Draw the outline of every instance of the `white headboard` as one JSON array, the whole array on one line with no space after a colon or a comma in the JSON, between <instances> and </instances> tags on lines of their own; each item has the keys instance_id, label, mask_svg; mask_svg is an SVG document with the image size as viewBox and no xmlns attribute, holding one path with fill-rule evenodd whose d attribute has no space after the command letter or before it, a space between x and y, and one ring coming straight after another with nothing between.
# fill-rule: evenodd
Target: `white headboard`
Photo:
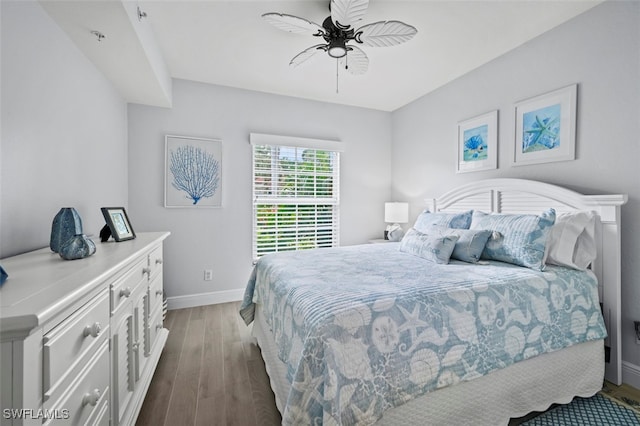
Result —
<instances>
[{"instance_id":1,"label":"white headboard","mask_svg":"<svg viewBox=\"0 0 640 426\"><path fill-rule=\"evenodd\" d=\"M559 186L536 181L521 179L486 179L463 185L448 192L436 199L431 200L430 211L466 211L471 209L497 213L528 214L538 214L549 208L554 208L557 213L579 210L594 211L597 215L596 234L598 257L591 267L599 281L599 293L608 334L605 345L610 348L610 360L606 365L605 378L619 386L622 382L621 362L621 265L620 230L620 207L627 202L627 194L605 195L584 195Z\"/></svg>"}]
</instances>

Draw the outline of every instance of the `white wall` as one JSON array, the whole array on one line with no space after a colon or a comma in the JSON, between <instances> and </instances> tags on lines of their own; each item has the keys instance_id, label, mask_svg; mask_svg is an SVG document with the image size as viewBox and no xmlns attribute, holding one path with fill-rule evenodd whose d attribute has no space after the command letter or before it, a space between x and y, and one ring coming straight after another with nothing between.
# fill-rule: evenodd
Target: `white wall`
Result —
<instances>
[{"instance_id":1,"label":"white wall","mask_svg":"<svg viewBox=\"0 0 640 426\"><path fill-rule=\"evenodd\" d=\"M454 187L473 180L497 177L514 177L534 179L562 185L586 194L613 193L627 193L630 201L622 208L622 248L623 360L640 367L640 348L634 341L632 319L640 320L640 174L638 163L640 156L640 2L607 2L393 113L392 194L397 199L409 200L412 204L411 214L415 217L424 206L423 199L437 196ZM578 113L576 161L514 167L512 163L515 122L515 102L578 82ZM457 122L495 109L499 109L499 169L492 171L456 174Z\"/></svg>"},{"instance_id":2,"label":"white wall","mask_svg":"<svg viewBox=\"0 0 640 426\"><path fill-rule=\"evenodd\" d=\"M83 220L85 234L97 234L104 223L99 207L110 205L127 205L127 159L126 104L96 68L76 47L36 2L1 1L1 100L0 239L0 258L48 246L52 220L61 207L75 206Z\"/></svg>"},{"instance_id":3,"label":"white wall","mask_svg":"<svg viewBox=\"0 0 640 426\"><path fill-rule=\"evenodd\" d=\"M165 290L172 307L236 300L242 296L252 265L251 243L252 237L251 153L248 134L252 132L338 140L345 144L341 159L341 245L363 243L372 238L379 238L384 228L383 206L390 196L390 159L391 117L389 113L179 80L173 80L173 108L169 109L129 104L129 215L135 230L169 230L173 235L166 241ZM223 139L222 209L164 209L164 138L166 134ZM204 269L213 269L213 281L203 281Z\"/></svg>"}]
</instances>

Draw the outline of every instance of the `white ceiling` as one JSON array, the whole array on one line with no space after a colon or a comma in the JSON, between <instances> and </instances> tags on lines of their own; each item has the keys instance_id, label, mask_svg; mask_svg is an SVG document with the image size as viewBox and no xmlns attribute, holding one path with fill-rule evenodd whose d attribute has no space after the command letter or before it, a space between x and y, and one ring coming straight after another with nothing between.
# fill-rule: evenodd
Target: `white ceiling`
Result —
<instances>
[{"instance_id":1,"label":"white ceiling","mask_svg":"<svg viewBox=\"0 0 640 426\"><path fill-rule=\"evenodd\" d=\"M289 62L296 54L318 42L314 37L288 33L275 28L261 18L262 13L277 12L298 16L320 24L329 15L328 0L251 1L237 0L224 1L214 0L155 0L123 3L137 4L148 16L142 20L148 23L155 37L155 41L171 77L336 103L392 111L436 89L600 3L596 0L582 1L574 0L552 1L530 0L421 1L371 0L362 24L385 20L400 20L417 28L418 34L406 44L386 48L362 47L370 59L369 69L365 75L354 76L343 70L336 76L336 62L325 55L318 55L297 68L288 67ZM79 3L73 2L55 12L57 1L40 0L57 22L75 20L64 29L69 33L69 26L80 25L84 15L75 12ZM108 28L111 15L93 13L91 26ZM89 37L86 22L81 32L71 37L78 43L78 37ZM135 80L136 69L129 64L126 78ZM100 4L96 0L84 3L83 7ZM112 57L109 64L100 67L114 66Z\"/></svg>"}]
</instances>

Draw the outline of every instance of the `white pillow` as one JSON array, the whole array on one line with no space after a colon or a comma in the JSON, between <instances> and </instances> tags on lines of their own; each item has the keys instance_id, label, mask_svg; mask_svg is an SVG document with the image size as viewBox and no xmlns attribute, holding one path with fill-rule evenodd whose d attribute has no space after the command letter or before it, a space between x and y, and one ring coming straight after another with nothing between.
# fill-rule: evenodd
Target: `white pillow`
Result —
<instances>
[{"instance_id":1,"label":"white pillow","mask_svg":"<svg viewBox=\"0 0 640 426\"><path fill-rule=\"evenodd\" d=\"M594 261L597 256L597 251L595 239L595 213L586 211L577 211L558 215L549 235L547 242L546 263L569 267L575 269L584 270Z\"/></svg>"}]
</instances>

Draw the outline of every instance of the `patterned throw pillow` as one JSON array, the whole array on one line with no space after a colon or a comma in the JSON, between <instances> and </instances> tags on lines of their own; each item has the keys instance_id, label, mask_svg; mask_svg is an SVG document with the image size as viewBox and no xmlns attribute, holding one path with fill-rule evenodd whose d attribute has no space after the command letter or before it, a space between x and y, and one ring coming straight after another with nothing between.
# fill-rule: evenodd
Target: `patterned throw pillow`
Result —
<instances>
[{"instance_id":1,"label":"patterned throw pillow","mask_svg":"<svg viewBox=\"0 0 640 426\"><path fill-rule=\"evenodd\" d=\"M434 228L441 228L441 233L448 235L457 235L459 238L455 245L451 258L470 263L477 263L480 259L483 251L488 240L492 233L491 231L487 230L455 229L438 227L434 225Z\"/></svg>"},{"instance_id":2,"label":"patterned throw pillow","mask_svg":"<svg viewBox=\"0 0 640 426\"><path fill-rule=\"evenodd\" d=\"M428 233L431 226L436 225L443 226L448 228L465 229L469 229L472 219L472 215L473 211L471 210L461 213L445 213L441 212L437 213L430 213L427 209L418 216L414 225L415 229L423 233Z\"/></svg>"},{"instance_id":3,"label":"patterned throw pillow","mask_svg":"<svg viewBox=\"0 0 640 426\"><path fill-rule=\"evenodd\" d=\"M456 241L460 238L456 235L449 235L439 232L439 227L431 227L431 234L426 234L419 231L412 227L403 238L400 244L399 251L419 257L440 264L447 264L455 247Z\"/></svg>"},{"instance_id":4,"label":"patterned throw pillow","mask_svg":"<svg viewBox=\"0 0 640 426\"><path fill-rule=\"evenodd\" d=\"M482 253L482 259L496 260L530 268L541 271L544 267L544 257L547 238L551 228L555 221L556 214L554 209L550 209L539 215L495 214L488 214L480 212L474 212L470 229L479 229L492 231L492 235L489 239Z\"/></svg>"}]
</instances>

